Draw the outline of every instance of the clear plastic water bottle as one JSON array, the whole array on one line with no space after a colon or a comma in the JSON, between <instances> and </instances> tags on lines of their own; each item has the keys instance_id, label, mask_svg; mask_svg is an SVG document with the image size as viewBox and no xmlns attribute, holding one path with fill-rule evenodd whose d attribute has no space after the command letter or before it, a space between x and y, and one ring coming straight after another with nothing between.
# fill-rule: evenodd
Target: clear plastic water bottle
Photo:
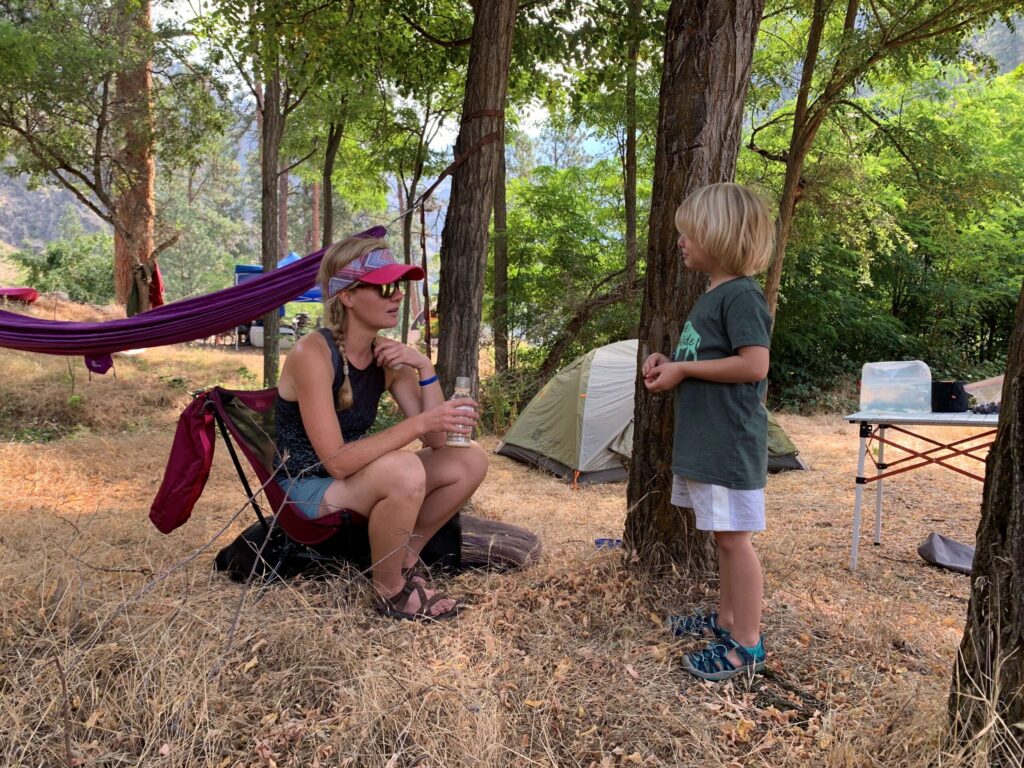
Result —
<instances>
[{"instance_id":1,"label":"clear plastic water bottle","mask_svg":"<svg viewBox=\"0 0 1024 768\"><path fill-rule=\"evenodd\" d=\"M471 381L469 377L456 377L454 391L451 400L463 398L471 398ZM453 447L468 447L471 443L471 435L455 432L447 432L446 445ZM467 405L460 408L460 410L472 411L472 407Z\"/></svg>"}]
</instances>

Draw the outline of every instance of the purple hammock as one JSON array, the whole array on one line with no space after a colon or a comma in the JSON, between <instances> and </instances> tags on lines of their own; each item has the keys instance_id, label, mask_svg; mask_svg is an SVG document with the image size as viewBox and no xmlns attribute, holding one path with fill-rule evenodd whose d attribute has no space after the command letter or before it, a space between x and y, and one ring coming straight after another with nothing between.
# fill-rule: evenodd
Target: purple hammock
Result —
<instances>
[{"instance_id":1,"label":"purple hammock","mask_svg":"<svg viewBox=\"0 0 1024 768\"><path fill-rule=\"evenodd\" d=\"M320 249L293 263L238 285L207 294L169 303L129 318L96 323L52 321L0 310L0 347L53 355L83 355L87 366L92 372L105 373L112 365L111 353L129 349L179 343L224 332L277 308L314 286L324 249ZM384 237L386 228L378 226L359 233L357 237Z\"/></svg>"}]
</instances>

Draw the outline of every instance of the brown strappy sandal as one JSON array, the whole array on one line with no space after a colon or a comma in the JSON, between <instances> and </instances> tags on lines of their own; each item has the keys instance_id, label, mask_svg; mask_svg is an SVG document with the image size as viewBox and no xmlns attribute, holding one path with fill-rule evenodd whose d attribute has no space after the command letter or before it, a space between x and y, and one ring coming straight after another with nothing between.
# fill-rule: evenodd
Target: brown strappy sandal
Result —
<instances>
[{"instance_id":1,"label":"brown strappy sandal","mask_svg":"<svg viewBox=\"0 0 1024 768\"><path fill-rule=\"evenodd\" d=\"M402 575L406 580L410 580L424 587L429 583L430 577L429 571L422 560L417 560L412 566L402 569Z\"/></svg>"},{"instance_id":2,"label":"brown strappy sandal","mask_svg":"<svg viewBox=\"0 0 1024 768\"><path fill-rule=\"evenodd\" d=\"M431 614L430 609L441 600L451 599L437 591L432 597L427 598L425 589L410 576L397 594L387 597L377 594L374 599L373 604L376 611L387 617L402 620L429 621L442 621L455 618L458 614L461 606L458 602L448 611L437 614ZM413 592L417 593L421 605L413 613L402 609L408 605L409 598Z\"/></svg>"}]
</instances>

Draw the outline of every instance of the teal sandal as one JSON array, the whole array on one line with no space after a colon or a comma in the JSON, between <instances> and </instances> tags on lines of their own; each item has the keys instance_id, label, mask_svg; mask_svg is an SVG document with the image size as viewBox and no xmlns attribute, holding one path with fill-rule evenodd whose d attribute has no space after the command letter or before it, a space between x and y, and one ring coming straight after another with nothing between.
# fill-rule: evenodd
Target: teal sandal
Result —
<instances>
[{"instance_id":1,"label":"teal sandal","mask_svg":"<svg viewBox=\"0 0 1024 768\"><path fill-rule=\"evenodd\" d=\"M758 644L752 648L747 648L736 641L729 635L714 643L709 644L705 649L685 654L682 660L682 665L688 672L702 679L713 681L723 681L740 674L751 674L762 671L765 666L765 653L763 637L759 638ZM735 666L726 655L731 651L735 651L742 662Z\"/></svg>"}]
</instances>

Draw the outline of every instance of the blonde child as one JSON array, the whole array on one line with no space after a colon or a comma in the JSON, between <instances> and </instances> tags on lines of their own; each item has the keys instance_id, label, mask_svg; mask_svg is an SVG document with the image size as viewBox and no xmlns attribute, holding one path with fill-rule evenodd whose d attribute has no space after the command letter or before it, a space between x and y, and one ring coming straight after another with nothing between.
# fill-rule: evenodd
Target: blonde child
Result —
<instances>
[{"instance_id":1,"label":"blonde child","mask_svg":"<svg viewBox=\"0 0 1024 768\"><path fill-rule=\"evenodd\" d=\"M648 356L641 369L648 392L675 391L675 423L673 453L673 505L694 508L698 529L713 531L719 555L720 596L717 612L669 618L674 634L707 638L707 647L684 655L683 667L700 678L717 681L763 670L766 651L760 631L763 584L761 565L752 544L752 532L764 530L767 447L767 413L763 404L769 361L771 319L761 288L750 276L765 270L770 260L774 226L766 204L754 193L741 185L722 183L700 188L686 198L674 216L685 266L709 274L709 286L690 312L671 360L660 352Z\"/></svg>"}]
</instances>

